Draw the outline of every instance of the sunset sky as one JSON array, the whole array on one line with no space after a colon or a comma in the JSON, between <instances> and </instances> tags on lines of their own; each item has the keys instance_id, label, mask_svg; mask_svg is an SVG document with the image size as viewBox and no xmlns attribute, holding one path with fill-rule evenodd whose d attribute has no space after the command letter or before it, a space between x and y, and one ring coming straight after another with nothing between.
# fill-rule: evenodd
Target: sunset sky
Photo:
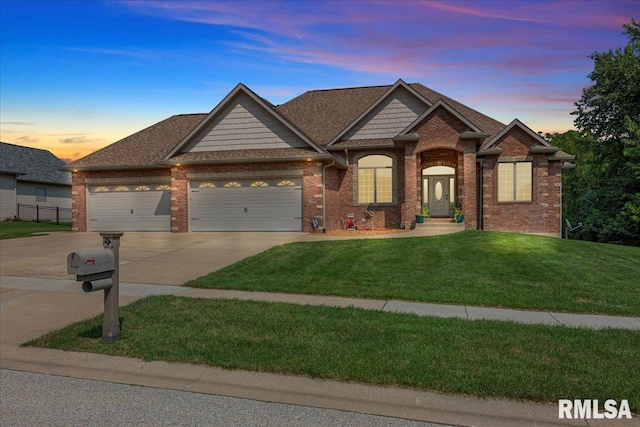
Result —
<instances>
[{"instance_id":1,"label":"sunset sky","mask_svg":"<svg viewBox=\"0 0 640 427\"><path fill-rule=\"evenodd\" d=\"M174 114L210 112L239 81L276 105L312 89L392 84L401 77L406 83L419 82L508 124L516 117L536 131L562 132L574 127L572 112L594 66L589 54L625 46L622 25L640 17L640 3L633 1L186 1L51 1L0 0L0 87L1 141L49 150L65 160L77 159Z\"/></svg>"}]
</instances>

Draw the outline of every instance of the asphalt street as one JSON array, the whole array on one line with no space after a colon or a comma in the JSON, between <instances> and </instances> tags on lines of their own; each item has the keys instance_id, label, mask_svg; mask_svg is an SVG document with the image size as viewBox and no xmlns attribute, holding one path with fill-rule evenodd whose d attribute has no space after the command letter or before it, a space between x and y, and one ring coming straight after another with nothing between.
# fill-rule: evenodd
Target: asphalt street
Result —
<instances>
[{"instance_id":1,"label":"asphalt street","mask_svg":"<svg viewBox=\"0 0 640 427\"><path fill-rule=\"evenodd\" d=\"M68 426L72 425L95 426L343 426L403 426L446 427L441 425L327 409L265 402L238 398L119 384L8 370L0 370L0 423L3 427L18 426Z\"/></svg>"}]
</instances>

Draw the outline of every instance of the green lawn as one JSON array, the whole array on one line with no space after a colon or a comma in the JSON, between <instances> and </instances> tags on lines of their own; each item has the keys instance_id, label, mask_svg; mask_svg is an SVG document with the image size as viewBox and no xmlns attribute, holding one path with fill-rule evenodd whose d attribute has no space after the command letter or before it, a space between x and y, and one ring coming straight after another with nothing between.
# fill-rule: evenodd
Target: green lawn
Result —
<instances>
[{"instance_id":1,"label":"green lawn","mask_svg":"<svg viewBox=\"0 0 640 427\"><path fill-rule=\"evenodd\" d=\"M569 312L640 316L640 248L575 241L529 235L478 231L474 230L455 234L431 237L294 243L276 247L186 284L195 287L328 295L380 299L389 299Z\"/></svg>"},{"instance_id":2,"label":"green lawn","mask_svg":"<svg viewBox=\"0 0 640 427\"><path fill-rule=\"evenodd\" d=\"M71 224L63 224L57 225L53 223L47 223L43 222L39 223L28 221L2 221L0 224L0 239L6 239L24 237L28 237L38 233L42 233L64 231L71 231Z\"/></svg>"},{"instance_id":3,"label":"green lawn","mask_svg":"<svg viewBox=\"0 0 640 427\"><path fill-rule=\"evenodd\" d=\"M67 350L92 352L153 360L214 365L226 368L303 375L336 380L435 390L450 393L500 397L556 403L558 398L628 399L633 412L640 410L640 372L638 368L640 332L625 330L592 330L505 322L431 318L366 310L229 300L211 300L161 296L144 299L122 308L122 340L112 345L101 345L101 317L84 321L47 335L28 344Z\"/></svg>"}]
</instances>

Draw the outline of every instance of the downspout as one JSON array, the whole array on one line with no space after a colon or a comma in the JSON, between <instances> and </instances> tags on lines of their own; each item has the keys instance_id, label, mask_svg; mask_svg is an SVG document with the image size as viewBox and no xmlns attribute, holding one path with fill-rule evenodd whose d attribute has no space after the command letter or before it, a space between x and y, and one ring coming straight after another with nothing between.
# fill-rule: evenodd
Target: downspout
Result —
<instances>
[{"instance_id":1,"label":"downspout","mask_svg":"<svg viewBox=\"0 0 640 427\"><path fill-rule=\"evenodd\" d=\"M323 229L322 232L326 234L326 193L325 189L326 185L326 169L335 165L335 160L334 160L329 164L323 166L322 173L322 207L323 211L322 216Z\"/></svg>"},{"instance_id":2,"label":"downspout","mask_svg":"<svg viewBox=\"0 0 640 427\"><path fill-rule=\"evenodd\" d=\"M559 186L560 192L560 213L559 218L560 216L560 238L562 238L563 220L563 211L564 213L563 204L563 189L562 168L563 164L561 161L560 166L560 188ZM568 240L568 234L567 232L566 237Z\"/></svg>"},{"instance_id":3,"label":"downspout","mask_svg":"<svg viewBox=\"0 0 640 427\"><path fill-rule=\"evenodd\" d=\"M483 178L484 172L483 170L484 158L480 158L480 167L479 190L479 195L478 218L478 229L483 230Z\"/></svg>"}]
</instances>

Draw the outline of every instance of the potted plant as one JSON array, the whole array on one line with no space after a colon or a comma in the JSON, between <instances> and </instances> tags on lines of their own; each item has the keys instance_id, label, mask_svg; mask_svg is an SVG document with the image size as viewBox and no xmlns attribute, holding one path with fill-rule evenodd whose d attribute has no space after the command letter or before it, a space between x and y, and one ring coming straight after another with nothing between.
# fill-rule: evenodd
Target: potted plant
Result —
<instances>
[{"instance_id":1,"label":"potted plant","mask_svg":"<svg viewBox=\"0 0 640 427\"><path fill-rule=\"evenodd\" d=\"M452 209L452 215L454 219L454 222L458 223L462 223L464 219L464 213L462 208L462 204L458 201L457 201L453 204Z\"/></svg>"},{"instance_id":2,"label":"potted plant","mask_svg":"<svg viewBox=\"0 0 640 427\"><path fill-rule=\"evenodd\" d=\"M418 224L424 223L424 219L428 217L429 215L429 209L425 207L422 207L418 212L416 215L416 223L420 223Z\"/></svg>"}]
</instances>

